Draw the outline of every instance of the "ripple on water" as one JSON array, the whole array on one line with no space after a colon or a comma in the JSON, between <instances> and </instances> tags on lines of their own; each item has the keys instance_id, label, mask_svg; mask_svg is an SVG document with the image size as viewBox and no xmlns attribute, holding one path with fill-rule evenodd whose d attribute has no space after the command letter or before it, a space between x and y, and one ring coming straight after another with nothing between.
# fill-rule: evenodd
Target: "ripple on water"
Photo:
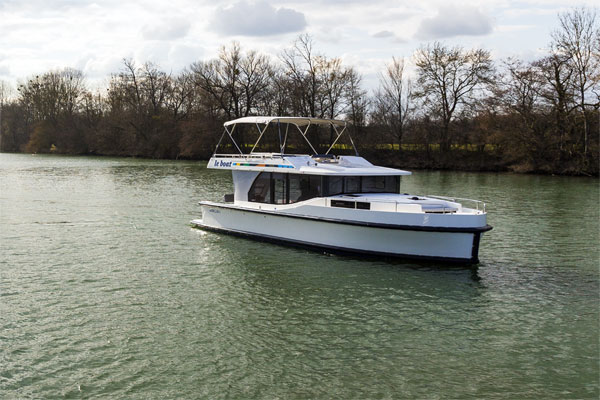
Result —
<instances>
[{"instance_id":1,"label":"ripple on water","mask_svg":"<svg viewBox=\"0 0 600 400\"><path fill-rule=\"evenodd\" d=\"M0 155L3 177L0 181L0 252L3 256L0 281L0 398L439 398L598 398L598 240L597 181L490 174L418 173L402 182L409 193L463 194L489 201L494 230L483 236L479 268L473 269L337 257L192 230L187 223L197 216L197 199L218 199L230 176L195 163L140 160ZM576 201L579 207L563 207Z\"/></svg>"}]
</instances>

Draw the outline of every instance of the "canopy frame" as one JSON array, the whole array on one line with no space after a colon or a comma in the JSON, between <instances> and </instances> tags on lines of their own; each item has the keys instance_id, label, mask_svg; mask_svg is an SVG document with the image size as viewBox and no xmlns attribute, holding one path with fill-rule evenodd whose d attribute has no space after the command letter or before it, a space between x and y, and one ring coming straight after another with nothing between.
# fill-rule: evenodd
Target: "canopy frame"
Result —
<instances>
[{"instance_id":1,"label":"canopy frame","mask_svg":"<svg viewBox=\"0 0 600 400\"><path fill-rule=\"evenodd\" d=\"M329 154L345 131L347 133L355 153L358 157L358 152L351 136L347 128L346 122L341 120L305 117L287 117L265 116L258 116L254 117L246 117L240 118L230 121L224 123L224 131L215 149L214 154L216 154L226 132L240 155L245 155L233 137L234 130L238 124L248 124L255 125L259 132L259 136L248 155L252 155L263 137L269 125L273 122L277 122L278 127L280 154L284 154L289 132L289 125L294 125L307 143L315 155L318 155L317 151L308 138L307 135L309 128L314 125L331 127L334 131L336 136L332 144L330 145L325 154ZM286 124L285 135L282 142L280 124ZM264 128L260 129L263 124Z\"/></svg>"}]
</instances>

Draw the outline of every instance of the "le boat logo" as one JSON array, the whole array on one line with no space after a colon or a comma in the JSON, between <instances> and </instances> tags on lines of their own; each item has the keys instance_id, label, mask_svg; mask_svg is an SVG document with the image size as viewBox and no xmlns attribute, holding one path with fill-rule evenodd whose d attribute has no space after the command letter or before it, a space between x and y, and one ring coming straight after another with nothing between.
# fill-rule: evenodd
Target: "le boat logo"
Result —
<instances>
[{"instance_id":1,"label":"le boat logo","mask_svg":"<svg viewBox=\"0 0 600 400\"><path fill-rule=\"evenodd\" d=\"M231 167L232 161L216 160L215 161L214 166L217 167Z\"/></svg>"}]
</instances>

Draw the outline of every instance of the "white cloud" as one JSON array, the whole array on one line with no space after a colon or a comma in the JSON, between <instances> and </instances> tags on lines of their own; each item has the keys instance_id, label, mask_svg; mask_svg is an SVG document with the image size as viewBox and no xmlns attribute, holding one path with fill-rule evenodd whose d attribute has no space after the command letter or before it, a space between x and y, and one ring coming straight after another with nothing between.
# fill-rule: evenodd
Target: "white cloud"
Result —
<instances>
[{"instance_id":1,"label":"white cloud","mask_svg":"<svg viewBox=\"0 0 600 400\"><path fill-rule=\"evenodd\" d=\"M189 21L180 18L176 18L157 23L147 24L142 29L142 35L144 39L153 40L173 40L185 37L188 33L191 25Z\"/></svg>"},{"instance_id":2,"label":"white cloud","mask_svg":"<svg viewBox=\"0 0 600 400\"><path fill-rule=\"evenodd\" d=\"M226 35L261 36L267 36L293 32L300 32L307 26L304 14L288 8L280 8L276 9L265 1L258 1L254 3L241 1L228 7L218 7L215 13L212 26L217 32Z\"/></svg>"},{"instance_id":3,"label":"white cloud","mask_svg":"<svg viewBox=\"0 0 600 400\"><path fill-rule=\"evenodd\" d=\"M393 32L386 30L382 30L384 31L380 31L372 35L375 38L387 38L395 36Z\"/></svg>"},{"instance_id":4,"label":"white cloud","mask_svg":"<svg viewBox=\"0 0 600 400\"><path fill-rule=\"evenodd\" d=\"M437 15L431 18L427 18L423 19L415 35L416 38L425 40L440 39L458 36L477 36L490 34L493 30L493 26L491 18L481 12L478 8L466 7L462 8L445 6L438 9Z\"/></svg>"},{"instance_id":5,"label":"white cloud","mask_svg":"<svg viewBox=\"0 0 600 400\"><path fill-rule=\"evenodd\" d=\"M418 2L391 0L334 0L326 2L310 0L171 0L167 2L159 0L0 0L0 78L13 84L18 80L54 69L74 67L82 70L91 84L102 85L112 73L121 71L123 58L133 58L136 63L155 62L166 72L177 73L195 61L215 57L220 47L231 40L228 36L234 35L244 50L255 50L266 53L276 59L283 49L289 47L297 33L306 32L313 36L316 52L331 57L343 57L343 62L365 74L365 85L376 82L377 72L393 57L409 57L423 40L447 38L448 44L466 47L483 47L502 57L513 55L528 58L536 57L545 51L552 31L559 27L557 14L571 6L563 0L422 0ZM592 4L595 0L577 0L578 3Z\"/></svg>"},{"instance_id":6,"label":"white cloud","mask_svg":"<svg viewBox=\"0 0 600 400\"><path fill-rule=\"evenodd\" d=\"M391 39L392 43L402 44L407 42L406 40L396 35L393 31L384 30L376 33L372 35L373 38L380 39Z\"/></svg>"}]
</instances>

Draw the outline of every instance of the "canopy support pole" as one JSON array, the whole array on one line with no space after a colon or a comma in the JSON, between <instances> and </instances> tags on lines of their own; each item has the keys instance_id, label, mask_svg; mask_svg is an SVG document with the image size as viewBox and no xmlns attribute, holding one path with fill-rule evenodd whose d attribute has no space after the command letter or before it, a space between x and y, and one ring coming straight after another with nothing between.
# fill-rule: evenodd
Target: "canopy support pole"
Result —
<instances>
[{"instance_id":1,"label":"canopy support pole","mask_svg":"<svg viewBox=\"0 0 600 400\"><path fill-rule=\"evenodd\" d=\"M267 129L268 128L268 124L267 123L262 131L261 131L260 127L257 122L256 125L257 129L259 132L259 136L252 149L250 153L251 154L253 153L256 147L260 141L263 135Z\"/></svg>"},{"instance_id":2,"label":"canopy support pole","mask_svg":"<svg viewBox=\"0 0 600 400\"><path fill-rule=\"evenodd\" d=\"M328 154L332 149L335 145L343 133L346 129L346 124L338 134L338 132L336 128L333 124L329 125L332 127L337 136L333 143L331 145L328 149L325 154Z\"/></svg>"},{"instance_id":3,"label":"canopy support pole","mask_svg":"<svg viewBox=\"0 0 600 400\"><path fill-rule=\"evenodd\" d=\"M286 125L286 129L283 143L282 147L281 154L284 154L285 148L287 141L289 127L289 123L287 124Z\"/></svg>"},{"instance_id":4,"label":"canopy support pole","mask_svg":"<svg viewBox=\"0 0 600 400\"><path fill-rule=\"evenodd\" d=\"M303 132L298 125L295 125L300 132L302 136L306 141L310 147L313 151L315 155L318 154L306 136L306 134L311 125L309 120L309 122L306 128Z\"/></svg>"},{"instance_id":5,"label":"canopy support pole","mask_svg":"<svg viewBox=\"0 0 600 400\"><path fill-rule=\"evenodd\" d=\"M234 145L237 149L241 156L243 153L232 136L233 133L237 124L234 124L232 130L231 128L231 133L227 128L227 126L225 126L225 129L228 135L232 141Z\"/></svg>"},{"instance_id":6,"label":"canopy support pole","mask_svg":"<svg viewBox=\"0 0 600 400\"><path fill-rule=\"evenodd\" d=\"M213 155L218 153L217 152L217 151L219 147L226 132L227 128L225 128L215 148Z\"/></svg>"}]
</instances>

